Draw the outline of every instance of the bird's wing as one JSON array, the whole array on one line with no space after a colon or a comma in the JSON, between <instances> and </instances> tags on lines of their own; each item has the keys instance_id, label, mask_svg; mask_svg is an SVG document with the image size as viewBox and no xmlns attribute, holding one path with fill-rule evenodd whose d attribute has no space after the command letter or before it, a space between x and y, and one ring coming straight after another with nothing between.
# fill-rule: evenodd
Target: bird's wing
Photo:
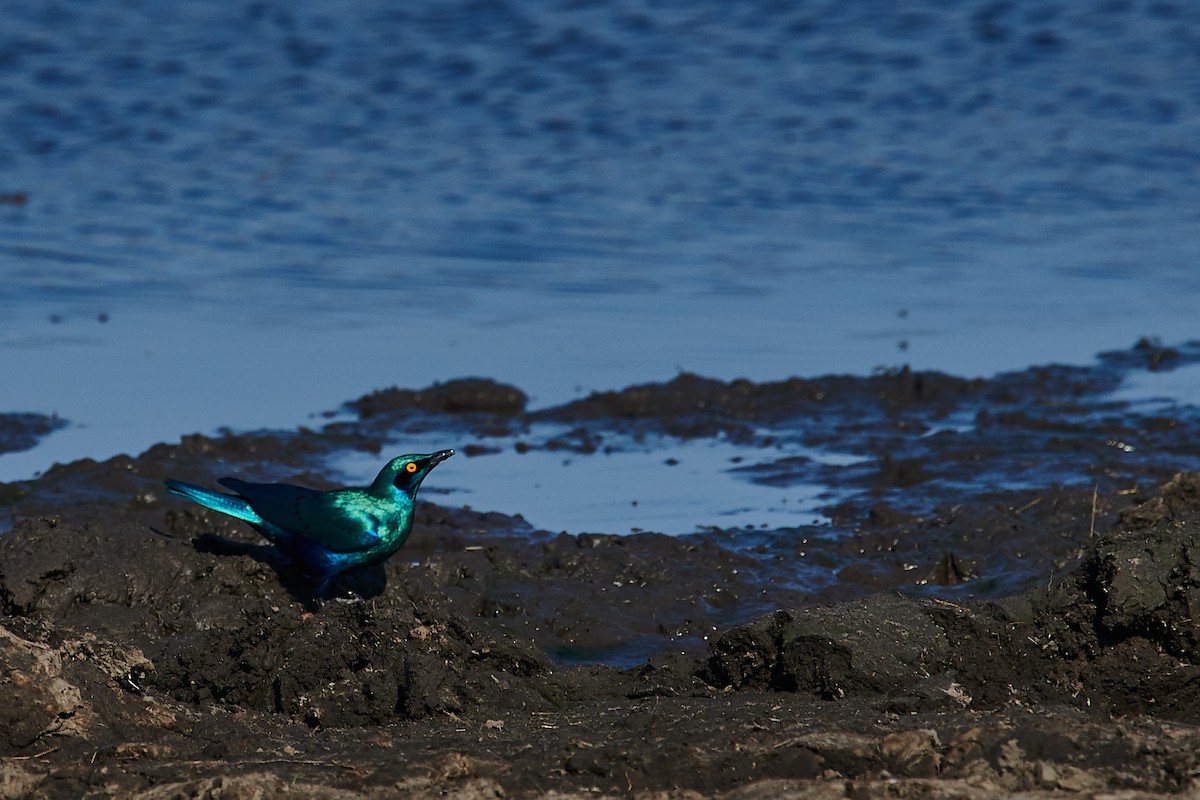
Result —
<instances>
[{"instance_id":1,"label":"bird's wing","mask_svg":"<svg viewBox=\"0 0 1200 800\"><path fill-rule=\"evenodd\" d=\"M222 478L219 483L237 492L264 521L291 534L301 536L331 551L346 552L368 549L379 541L381 527L380 520L369 511L344 501L339 492L322 492L292 485L251 483L230 478Z\"/></svg>"}]
</instances>

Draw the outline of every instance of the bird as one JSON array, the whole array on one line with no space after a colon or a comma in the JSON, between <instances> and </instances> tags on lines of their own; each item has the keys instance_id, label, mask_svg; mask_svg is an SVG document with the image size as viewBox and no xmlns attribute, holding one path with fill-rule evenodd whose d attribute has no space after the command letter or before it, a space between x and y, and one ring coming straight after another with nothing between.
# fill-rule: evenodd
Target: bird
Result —
<instances>
[{"instance_id":1,"label":"bird","mask_svg":"<svg viewBox=\"0 0 1200 800\"><path fill-rule=\"evenodd\" d=\"M321 491L289 484L255 483L229 477L220 478L217 482L235 494L213 491L191 483L170 479L164 481L170 492L247 523L268 540L300 570L318 579L316 593L322 596L329 581L346 570L383 561L396 552L408 539L413 525L415 494L424 479L436 465L453 455L455 450L443 450L430 454L408 454L390 460L369 487Z\"/></svg>"}]
</instances>

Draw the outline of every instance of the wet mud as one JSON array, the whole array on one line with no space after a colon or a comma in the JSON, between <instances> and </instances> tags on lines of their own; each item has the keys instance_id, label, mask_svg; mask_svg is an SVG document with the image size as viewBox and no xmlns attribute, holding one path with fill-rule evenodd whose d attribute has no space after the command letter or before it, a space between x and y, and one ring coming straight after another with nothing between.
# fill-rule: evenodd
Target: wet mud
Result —
<instances>
[{"instance_id":1,"label":"wet mud","mask_svg":"<svg viewBox=\"0 0 1200 800\"><path fill-rule=\"evenodd\" d=\"M1144 796L1200 790L1200 554L1200 484L1191 411L1116 399L1113 391L1130 373L1192 364L1194 352L1143 343L1087 368L1048 367L982 380L906 372L758 384L690 376L532 411L521 390L482 379L379 392L349 404L318 430L191 436L132 457L59 466L35 480L0 487L8 530L0 540L0 797L715 797L1092 795L1114 791ZM739 437L752 444L789 436L864 456L841 467L785 458L744 466L746 480L786 483L819 472L831 489L826 522L777 531L711 530L684 537L541 531L519 517L422 499L411 542L381 568L347 574L320 600L243 525L164 496L162 477L204 481L237 467L259 477L329 485L322 458L349 447L374 452L406 433L431 429L486 452L497 436L595 458L630 436ZM801 564L825 566L825 581L796 580Z\"/></svg>"},{"instance_id":2,"label":"wet mud","mask_svg":"<svg viewBox=\"0 0 1200 800\"><path fill-rule=\"evenodd\" d=\"M56 415L47 415L35 413L0 413L0 454L31 449L44 437L66 426L67 422Z\"/></svg>"}]
</instances>

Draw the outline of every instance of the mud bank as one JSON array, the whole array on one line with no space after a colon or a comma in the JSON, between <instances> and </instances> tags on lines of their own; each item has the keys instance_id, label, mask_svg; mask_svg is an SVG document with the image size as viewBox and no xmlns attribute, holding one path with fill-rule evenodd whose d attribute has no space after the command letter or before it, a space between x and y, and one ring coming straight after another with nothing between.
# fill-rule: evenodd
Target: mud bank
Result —
<instances>
[{"instance_id":1,"label":"mud bank","mask_svg":"<svg viewBox=\"0 0 1200 800\"><path fill-rule=\"evenodd\" d=\"M1150 366L1137 350L1084 372L1048 370L982 381L904 374L762 385L709 382L691 376L549 411L529 412L519 390L483 381L380 394L358 401L357 418L314 431L194 437L132 457L60 466L36 481L4 486L13 527L0 541L0 797L584 797L980 796L1179 792L1200 789L1200 651L1199 605L1200 475L1184 471L1150 486L1177 458L1087 444L1095 434L1166 443L1193 424L1182 414L1168 426L1107 398L1113 372ZM536 530L519 517L422 501L411 544L379 570L348 575L322 603L237 522L163 497L157 482L167 475L204 480L231 464L320 486L319 456L353 442L366 449L403 430L448 425L485 447L489 431L524 434L535 414L571 419L575 432L525 446L603 450L618 429L672 427L677 435L710 435L713 425L751 437L825 434L876 443L871 486L842 496L825 531L721 531L692 536L567 534ZM1040 458L1067 464L1069 451L1085 454L1056 484L999 489L984 479L1010 467L1013 425ZM831 580L814 592L787 577L815 551L830 565ZM991 409L952 436L909 431L977 405ZM946 463L984 465L951 492ZM995 578L1006 570L1026 576L1026 588ZM888 460L920 459L910 470L885 467ZM893 564L921 563L928 580ZM1190 459L1183 437L1170 452ZM1039 541L1044 553L1018 554Z\"/></svg>"},{"instance_id":2,"label":"mud bank","mask_svg":"<svg viewBox=\"0 0 1200 800\"><path fill-rule=\"evenodd\" d=\"M44 437L64 427L69 423L55 415L47 415L35 413L0 413L0 454L25 450L32 448Z\"/></svg>"},{"instance_id":3,"label":"mud bank","mask_svg":"<svg viewBox=\"0 0 1200 800\"><path fill-rule=\"evenodd\" d=\"M1200 590L1194 555L1200 545L1200 476L1182 475L1124 517L1064 581L998 602L964 602L883 594L826 606L783 609L718 633L698 658L665 650L637 667L562 666L488 598L497 572L495 552L514 545L490 541L496 520L429 507L419 525L437 544L417 562L388 563L388 591L352 602L330 601L314 612L290 595L273 570L253 558L215 555L193 544L214 522L160 508L121 522L118 514L79 526L48 517L25 521L0 540L3 768L2 796L81 797L422 796L432 792L469 797L667 793L659 796L985 796L1008 791L1076 792L1118 788L1163 792L1193 789L1200 767L1199 639L1194 621ZM523 554L525 581L595 557L594 543L556 541ZM571 623L604 626L601 608Z\"/></svg>"}]
</instances>

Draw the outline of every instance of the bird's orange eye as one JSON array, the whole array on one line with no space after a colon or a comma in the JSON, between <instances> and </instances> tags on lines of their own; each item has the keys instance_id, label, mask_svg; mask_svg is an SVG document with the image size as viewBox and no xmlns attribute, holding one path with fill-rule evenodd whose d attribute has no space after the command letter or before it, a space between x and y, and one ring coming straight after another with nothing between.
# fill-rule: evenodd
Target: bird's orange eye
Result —
<instances>
[{"instance_id":1,"label":"bird's orange eye","mask_svg":"<svg viewBox=\"0 0 1200 800\"><path fill-rule=\"evenodd\" d=\"M411 462L406 464L405 468L408 473L415 473L417 470L417 466L415 462Z\"/></svg>"}]
</instances>

